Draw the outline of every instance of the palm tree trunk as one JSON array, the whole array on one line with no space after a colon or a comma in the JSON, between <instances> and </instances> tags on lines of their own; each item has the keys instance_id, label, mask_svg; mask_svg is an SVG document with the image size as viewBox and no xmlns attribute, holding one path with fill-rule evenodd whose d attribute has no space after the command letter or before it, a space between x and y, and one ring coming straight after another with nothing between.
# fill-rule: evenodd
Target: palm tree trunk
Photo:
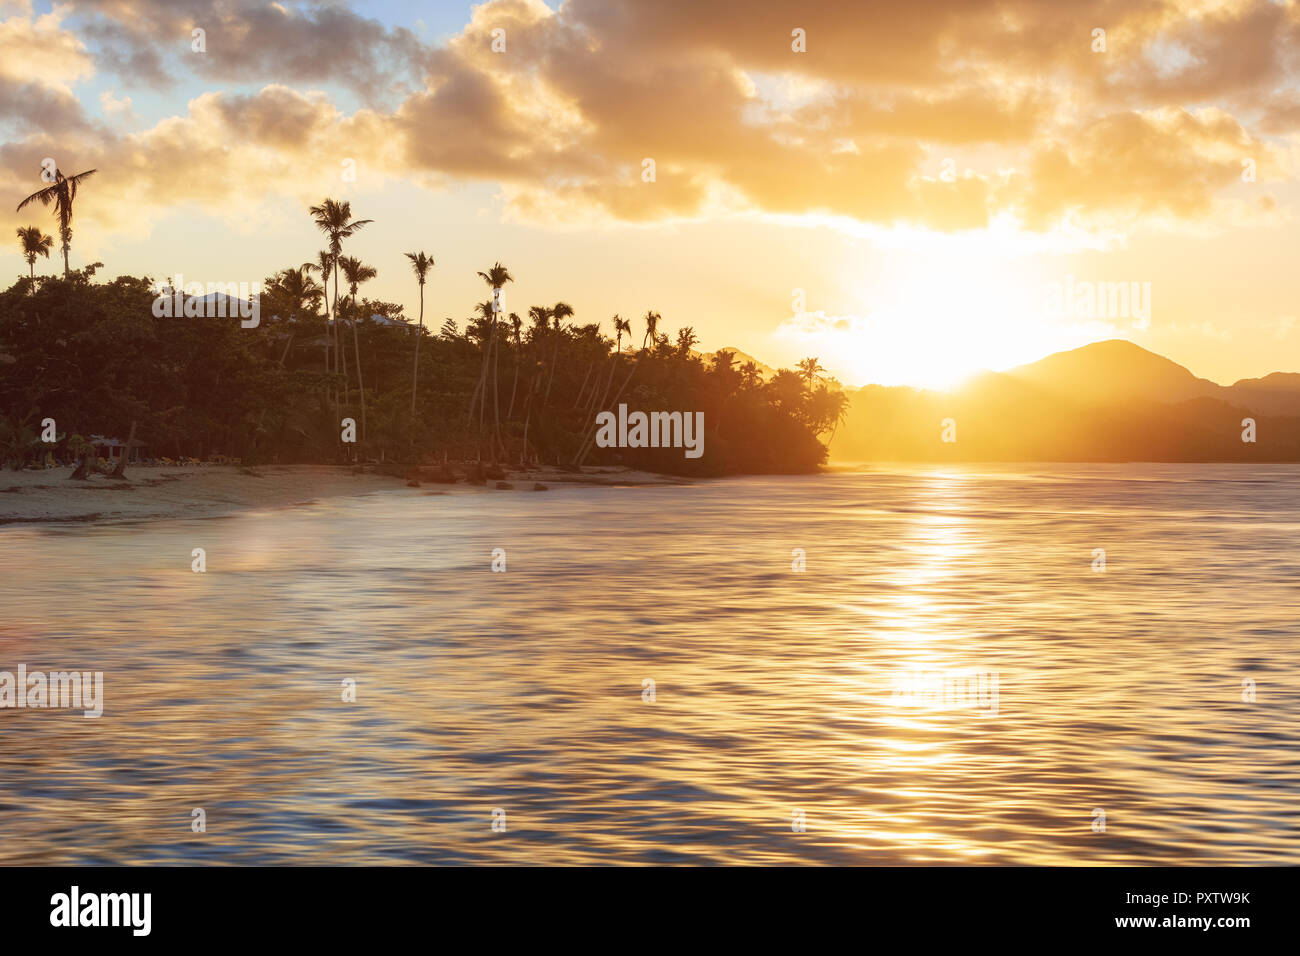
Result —
<instances>
[{"instance_id":1,"label":"palm tree trunk","mask_svg":"<svg viewBox=\"0 0 1300 956\"><path fill-rule=\"evenodd\" d=\"M327 286L323 297L326 310L326 318L327 322L326 329L324 354L326 371L327 375L331 372L330 360L331 356L330 333L331 326L330 317L330 306Z\"/></svg>"},{"instance_id":2,"label":"palm tree trunk","mask_svg":"<svg viewBox=\"0 0 1300 956\"><path fill-rule=\"evenodd\" d=\"M560 346L560 332L557 328L555 347L553 351L552 362L547 384L546 392L543 399L542 407L544 410L548 403L554 376L555 368L558 363L558 354Z\"/></svg>"},{"instance_id":3,"label":"palm tree trunk","mask_svg":"<svg viewBox=\"0 0 1300 956\"><path fill-rule=\"evenodd\" d=\"M123 448L117 464L111 476L116 479L125 479L124 473L132 442L134 441L137 428L137 421L132 420L127 442Z\"/></svg>"},{"instance_id":4,"label":"palm tree trunk","mask_svg":"<svg viewBox=\"0 0 1300 956\"><path fill-rule=\"evenodd\" d=\"M488 336L484 341L483 350L483 359L479 381L472 396L467 419L467 425L473 421L474 410L477 406L480 411L480 432L482 427L482 405L479 404L480 400L485 404L487 375L491 352L492 332L490 328Z\"/></svg>"},{"instance_id":5,"label":"palm tree trunk","mask_svg":"<svg viewBox=\"0 0 1300 956\"><path fill-rule=\"evenodd\" d=\"M501 445L500 430L499 397L499 347L496 343L496 326L497 322L494 316L493 323L494 354L493 359L493 393L494 415L494 428L495 442L493 456L494 460L496 453L495 445Z\"/></svg>"},{"instance_id":6,"label":"palm tree trunk","mask_svg":"<svg viewBox=\"0 0 1300 956\"><path fill-rule=\"evenodd\" d=\"M359 351L359 342L356 319L352 318L349 323L352 329L354 344L354 354L356 365L361 412L361 435L363 442L366 437L366 406L361 362ZM351 297L353 306L355 307L355 292Z\"/></svg>"},{"instance_id":7,"label":"palm tree trunk","mask_svg":"<svg viewBox=\"0 0 1300 956\"><path fill-rule=\"evenodd\" d=\"M616 371L619 354L616 350L616 354L612 357L610 373L604 388L601 391L599 401L592 406L592 411L598 410L600 406L604 404L605 397L608 393L611 384Z\"/></svg>"},{"instance_id":8,"label":"palm tree trunk","mask_svg":"<svg viewBox=\"0 0 1300 956\"><path fill-rule=\"evenodd\" d=\"M596 363L592 363L588 367L586 374L575 399L573 406L575 409L579 407L586 389L586 386L591 376L591 373Z\"/></svg>"},{"instance_id":9,"label":"palm tree trunk","mask_svg":"<svg viewBox=\"0 0 1300 956\"><path fill-rule=\"evenodd\" d=\"M531 417L531 412L536 383L536 374L529 378L529 393L526 402L526 415L522 441L523 441L521 452L521 465L525 463L527 458L528 444L528 434Z\"/></svg>"},{"instance_id":10,"label":"palm tree trunk","mask_svg":"<svg viewBox=\"0 0 1300 956\"><path fill-rule=\"evenodd\" d=\"M419 325L417 331L417 340L413 373L412 398L411 412L412 416L412 426L414 429L414 420L416 412L416 403L418 383L418 374L420 347L422 337L423 321L423 297L424 283L420 282L420 302Z\"/></svg>"},{"instance_id":11,"label":"palm tree trunk","mask_svg":"<svg viewBox=\"0 0 1300 956\"><path fill-rule=\"evenodd\" d=\"M516 345L515 370L507 416L508 421L513 412L513 407L515 400L519 374L520 361L519 346L517 342Z\"/></svg>"}]
</instances>

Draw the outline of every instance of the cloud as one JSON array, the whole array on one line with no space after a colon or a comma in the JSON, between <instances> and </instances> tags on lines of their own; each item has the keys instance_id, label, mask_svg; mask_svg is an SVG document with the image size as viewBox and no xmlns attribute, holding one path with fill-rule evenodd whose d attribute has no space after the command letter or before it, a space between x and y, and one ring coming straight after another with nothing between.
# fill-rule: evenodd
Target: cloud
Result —
<instances>
[{"instance_id":1,"label":"cloud","mask_svg":"<svg viewBox=\"0 0 1300 956\"><path fill-rule=\"evenodd\" d=\"M29 10L0 24L0 49L38 58L47 79L32 79L38 62L14 60L0 72L0 109L21 137L0 148L0 178L28 178L53 138L62 150L104 170L99 190L131 196L137 219L178 200L226 209L257 197L298 195L334 185L342 158L355 158L374 173L436 184L474 180L500 184L508 215L554 221L555 218L641 221L697 216L726 209L798 215L828 213L882 226L905 224L949 231L979 228L1007 215L1029 228L1127 228L1145 221L1205 226L1222 210L1223 197L1239 182L1243 157L1257 160L1261 185L1288 163L1286 149L1271 138L1296 131L1293 86L1300 15L1295 7L1249 2L1009 0L994 7L964 0L917 0L908 6L821 4L804 10L776 0L570 0L554 11L540 0L491 0L473 8L470 21L456 37L438 49L336 3L297 6L241 0L77 0L63 13L34 17ZM131 134L88 121L70 92L92 64L122 81L117 88L174 82L179 75L219 85L261 86L254 94L218 89L191 100L185 112ZM1272 196L1237 203L1232 221L1277 216ZM207 53L191 53L190 29L207 30ZM806 30L807 53L791 50L791 29ZM1107 30L1107 52L1092 52L1092 29ZM345 90L365 106L351 113L339 105ZM124 126L126 110L106 109L107 118ZM645 181L642 161L654 159L656 177ZM504 30L505 51L493 50L494 31ZM939 176L941 162L952 158L953 176Z\"/></svg>"},{"instance_id":2,"label":"cloud","mask_svg":"<svg viewBox=\"0 0 1300 956\"><path fill-rule=\"evenodd\" d=\"M212 82L335 83L358 93L368 102L378 102L394 91L403 92L409 80L418 77L428 51L408 29L390 29L339 4L290 5L253 0L72 0L68 8L77 14L102 70L157 87L166 87L187 73ZM191 48L194 28L204 30L206 51L197 53Z\"/></svg>"}]
</instances>

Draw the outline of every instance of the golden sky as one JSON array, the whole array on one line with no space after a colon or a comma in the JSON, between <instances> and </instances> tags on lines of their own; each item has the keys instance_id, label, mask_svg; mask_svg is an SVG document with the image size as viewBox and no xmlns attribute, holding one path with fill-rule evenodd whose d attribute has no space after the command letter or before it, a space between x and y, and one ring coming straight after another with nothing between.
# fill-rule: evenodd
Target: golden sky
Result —
<instances>
[{"instance_id":1,"label":"golden sky","mask_svg":"<svg viewBox=\"0 0 1300 956\"><path fill-rule=\"evenodd\" d=\"M705 349L734 346L778 366L812 354L845 382L944 384L980 367L1003 368L1098 339L1126 337L1219 382L1300 368L1297 190L1300 130L1300 9L1295 2L1147 2L923 0L810 4L775 0L495 0L486 4L81 0L56 4L0 0L0 181L7 234L32 222L53 233L49 213L12 208L37 187L45 156L68 172L97 167L76 205L72 264L102 259L109 274L184 275L186 281L252 281L312 258L323 245L305 209L330 194L373 220L349 250L380 270L366 293L416 309L417 286L401 253L423 248L437 260L426 294L426 321L463 320L484 291L475 271L501 259L515 273L507 308L570 301L580 323L661 311L667 331L693 325ZM1087 289L1102 282L1135 291L1126 308L1118 300L1088 307ZM13 240L0 256L9 276L27 272Z\"/></svg>"}]
</instances>

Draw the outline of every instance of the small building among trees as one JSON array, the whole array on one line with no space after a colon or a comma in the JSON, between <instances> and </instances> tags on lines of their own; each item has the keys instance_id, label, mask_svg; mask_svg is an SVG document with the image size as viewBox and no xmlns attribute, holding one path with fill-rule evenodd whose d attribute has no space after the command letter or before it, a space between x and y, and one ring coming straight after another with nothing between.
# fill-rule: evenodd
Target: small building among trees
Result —
<instances>
[{"instance_id":1,"label":"small building among trees","mask_svg":"<svg viewBox=\"0 0 1300 956\"><path fill-rule=\"evenodd\" d=\"M128 454L127 460L128 464L138 464L144 456L143 450L146 446L145 442L138 439L131 439L129 444L119 439L97 435L91 435L89 443L94 449L96 456L115 464L124 452Z\"/></svg>"}]
</instances>

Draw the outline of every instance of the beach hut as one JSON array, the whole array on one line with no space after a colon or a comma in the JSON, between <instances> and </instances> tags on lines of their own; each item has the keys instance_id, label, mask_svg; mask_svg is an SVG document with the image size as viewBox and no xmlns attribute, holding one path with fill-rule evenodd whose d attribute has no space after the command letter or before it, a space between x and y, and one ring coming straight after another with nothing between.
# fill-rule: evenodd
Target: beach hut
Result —
<instances>
[{"instance_id":1,"label":"beach hut","mask_svg":"<svg viewBox=\"0 0 1300 956\"><path fill-rule=\"evenodd\" d=\"M96 456L115 464L122 454L127 453L127 464L138 464L144 455L142 450L147 444L139 439L132 439L128 450L127 443L119 439L100 435L91 435L89 442L94 449Z\"/></svg>"}]
</instances>

